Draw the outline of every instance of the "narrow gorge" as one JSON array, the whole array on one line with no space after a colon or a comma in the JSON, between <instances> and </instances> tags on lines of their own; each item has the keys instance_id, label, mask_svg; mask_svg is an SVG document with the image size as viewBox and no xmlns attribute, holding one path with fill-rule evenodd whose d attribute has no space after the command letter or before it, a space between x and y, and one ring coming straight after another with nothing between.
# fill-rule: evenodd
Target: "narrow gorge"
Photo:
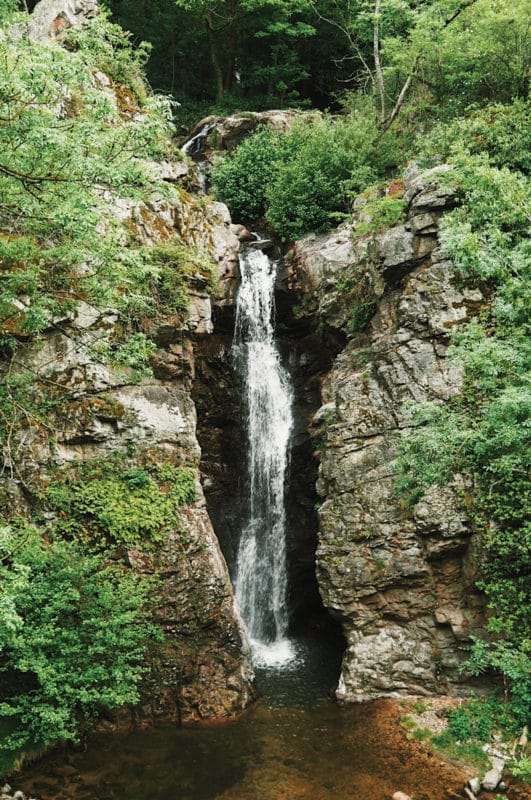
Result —
<instances>
[{"instance_id":1,"label":"narrow gorge","mask_svg":"<svg viewBox=\"0 0 531 800\"><path fill-rule=\"evenodd\" d=\"M31 14L10 0L0 7L0 134L6 158L0 159L0 502L0 774L42 800L157 800L177 795L181 800L439 800L499 789L511 800L527 800L525 786L501 780L506 761L525 778L528 704L526 593L528 538L524 535L525 381L524 303L519 298L527 259L528 185L521 130L528 107L514 103L515 121L498 108L429 127L422 94L401 118L402 94L387 120L367 111L363 92L337 113L299 108L218 113L221 103L191 127L177 100L151 91L142 72L149 48L130 38L94 0L40 0ZM378 2L367 57L374 95L387 75L378 62ZM447 14L445 3L440 37L474 2ZM313 36L297 17L290 37ZM413 24L425 24L422 10L407 3ZM267 33L286 34L284 17ZM453 146L458 130L469 150ZM6 783L1 797L20 799ZM424 50L413 64L429 64ZM473 743L461 761L459 747Z\"/></svg>"}]
</instances>

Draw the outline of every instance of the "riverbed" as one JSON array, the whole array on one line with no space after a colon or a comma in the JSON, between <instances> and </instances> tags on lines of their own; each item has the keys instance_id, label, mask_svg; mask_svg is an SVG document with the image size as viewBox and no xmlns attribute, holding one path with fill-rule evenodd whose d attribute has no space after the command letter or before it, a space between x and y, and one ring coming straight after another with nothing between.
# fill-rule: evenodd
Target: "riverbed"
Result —
<instances>
[{"instance_id":1,"label":"riverbed","mask_svg":"<svg viewBox=\"0 0 531 800\"><path fill-rule=\"evenodd\" d=\"M259 670L258 684L263 696L241 717L230 722L189 727L164 726L123 734L91 736L84 752L62 752L25 771L16 784L27 794L45 800L387 800L400 789L420 800L443 800L460 796L466 775L459 769L442 764L436 756L429 755L418 743L409 741L399 723L400 707L393 699L340 707L329 692L337 675L337 658L307 642L296 642L297 656L291 664Z\"/></svg>"}]
</instances>

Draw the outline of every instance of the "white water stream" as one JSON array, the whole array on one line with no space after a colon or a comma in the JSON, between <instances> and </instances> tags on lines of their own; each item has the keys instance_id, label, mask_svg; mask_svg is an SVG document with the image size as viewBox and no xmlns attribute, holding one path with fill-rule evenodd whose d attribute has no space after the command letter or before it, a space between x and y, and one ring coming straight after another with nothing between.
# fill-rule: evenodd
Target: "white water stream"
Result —
<instances>
[{"instance_id":1,"label":"white water stream","mask_svg":"<svg viewBox=\"0 0 531 800\"><path fill-rule=\"evenodd\" d=\"M287 596L285 486L288 463L288 450L292 421L292 395L288 374L281 364L274 340L274 303L275 265L260 249L250 247L243 250L240 255L241 285L237 299L234 347L236 365L243 382L247 437L248 509L239 544L235 582L235 594L248 629L255 663L259 665L283 664L295 656L287 634L288 627Z\"/></svg>"}]
</instances>

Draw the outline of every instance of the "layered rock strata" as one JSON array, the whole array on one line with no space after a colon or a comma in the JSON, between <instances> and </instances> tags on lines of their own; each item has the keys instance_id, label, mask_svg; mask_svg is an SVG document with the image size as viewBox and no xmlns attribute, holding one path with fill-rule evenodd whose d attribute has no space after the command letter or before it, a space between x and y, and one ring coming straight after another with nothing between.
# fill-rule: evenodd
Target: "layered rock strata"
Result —
<instances>
[{"instance_id":1,"label":"layered rock strata","mask_svg":"<svg viewBox=\"0 0 531 800\"><path fill-rule=\"evenodd\" d=\"M462 375L458 365L446 358L449 330L476 314L484 299L479 291L457 283L454 267L438 246L437 229L442 213L456 204L452 189L436 187L439 169L423 175L410 175L403 192L407 210L404 223L377 235L353 236L353 222L330 234L308 236L294 247L291 282L309 298L300 314L318 316L326 328L348 333L352 294L346 289L345 276L351 275L358 302L370 302L375 312L366 329L350 338L321 385L324 404L314 418L315 441L321 457L317 488L321 498L316 574L325 605L340 622L347 642L337 696L345 700L361 700L373 697L457 691L464 680L458 669L462 659L461 646L484 625L484 602L474 586L477 573L473 535L452 486L432 491L409 512L394 489L393 463L398 439L412 423L407 403L446 402L461 391Z\"/></svg>"},{"instance_id":2,"label":"layered rock strata","mask_svg":"<svg viewBox=\"0 0 531 800\"><path fill-rule=\"evenodd\" d=\"M16 363L8 369L32 373L36 382L53 397L59 392L70 401L53 412L54 441L38 428L26 430L15 463L5 463L1 488L7 500L7 511L27 516L38 507L37 490L44 488L56 473L89 461L105 459L115 453L135 453L126 459L129 466L146 461L199 467L200 451L196 436L196 410L190 394L195 367L192 337L212 331L211 300L198 274L186 318L161 320L150 334L158 347L152 357L154 376L139 381L131 369L102 362L96 355L98 343L112 332L119 319L113 309L97 310L80 302L74 316L55 321L36 343L20 343ZM162 593L156 619L166 634L164 646L157 655L154 675L145 689L140 716L172 718L183 721L229 715L246 706L253 694L253 678L245 633L235 608L227 568L208 515L201 486L197 480L197 502L182 509L179 530L169 531L165 542L153 552L133 549L126 556L131 566L141 572L158 576ZM201 227L193 221L198 212L192 198L163 204L120 204L111 210L148 243L156 243L173 233L185 242L201 245L215 260L222 277L236 257L238 241L231 231L228 213L219 203L201 211Z\"/></svg>"}]
</instances>

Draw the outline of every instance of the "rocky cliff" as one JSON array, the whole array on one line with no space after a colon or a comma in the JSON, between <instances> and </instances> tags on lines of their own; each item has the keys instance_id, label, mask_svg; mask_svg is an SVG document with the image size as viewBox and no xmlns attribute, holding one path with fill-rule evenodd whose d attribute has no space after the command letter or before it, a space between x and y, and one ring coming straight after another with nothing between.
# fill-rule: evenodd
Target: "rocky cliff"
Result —
<instances>
[{"instance_id":1,"label":"rocky cliff","mask_svg":"<svg viewBox=\"0 0 531 800\"><path fill-rule=\"evenodd\" d=\"M68 398L51 411L48 424L54 431L53 440L43 430L31 425L18 442L15 458L5 465L1 485L8 512L30 516L38 512L42 493L53 479L74 474L84 464L100 464L119 453L125 468L163 463L197 469L201 452L196 437L196 412L190 393L194 372L193 335L211 330L210 299L198 276L187 313L182 320L162 319L150 335L157 347L151 357L154 377L139 378L134 369L103 363L97 356L97 343L108 337L119 323L114 309L98 310L80 303L72 318L57 319L35 342L20 343L15 364L4 364L11 373L32 374L34 382L51 398ZM195 503L182 506L179 528L168 532L162 545L144 552L141 545L128 550L126 558L132 568L156 576L162 595L156 618L167 635L162 651L157 654L154 674L144 692L143 716L160 716L186 720L232 714L246 705L252 694L252 673L245 638L235 607L226 566L210 521L198 477ZM141 224L143 240L155 242L170 231L185 241L190 236L214 256L222 275L235 254L237 240L231 233L227 214L217 205L199 211L203 231L196 225L188 229L184 219L189 220L197 210L192 200L152 207L140 203L114 209L128 224ZM47 512L48 521L53 521L53 512Z\"/></svg>"},{"instance_id":2,"label":"rocky cliff","mask_svg":"<svg viewBox=\"0 0 531 800\"><path fill-rule=\"evenodd\" d=\"M0 374L8 393L23 385L25 400L14 399L10 409L17 424L7 423L4 455L0 477L0 492L6 521L22 517L42 529L44 537L58 522L77 523L102 532L111 514L132 514L131 522L141 532L142 526L118 496L103 497L117 481L126 490L123 475L141 474L140 481L154 489L152 507L147 500L137 508L141 519L156 519L158 502L163 506L174 476L195 475L195 488L179 500L178 518L174 525L163 524L153 541L144 541L142 532L129 540L105 541L109 557L151 577L158 598L155 617L165 634L164 643L152 654L151 675L143 687L139 717L186 721L232 715L246 706L253 694L253 676L245 633L234 604L229 575L205 505L198 469L200 450L196 435L196 410L190 394L195 369L193 338L212 331L210 272L214 272L218 301L232 281L239 243L231 228L229 212L222 204L198 200L184 189L183 182L194 183L186 165L168 142L169 161L145 163L156 187L138 200L110 184L96 186L99 206L103 208L102 235L109 224L126 252L164 254L153 276L167 275L160 291L153 289L157 313L132 327L114 306L77 299L74 309L52 314L38 335L13 333L15 342L1 351ZM36 8L27 33L44 47L57 47L54 41L65 30L83 24L98 11L96 3L44 0ZM126 107L125 88L101 72L93 72L93 82L115 126L140 124L152 112ZM71 494L69 513L49 499L51 484L65 492L81 492L93 478L103 493L82 510ZM113 359L113 352L135 343L148 346L138 365L126 359ZM180 291L184 268L186 289L173 309L167 294ZM32 302L24 297L14 300L17 315L24 315ZM133 278L119 291L136 297ZM26 410L29 403L38 403L39 413ZM81 275L90 271L90 263L81 266Z\"/></svg>"},{"instance_id":3,"label":"rocky cliff","mask_svg":"<svg viewBox=\"0 0 531 800\"><path fill-rule=\"evenodd\" d=\"M453 266L438 246L437 229L442 214L456 204L453 189L438 186L443 167L426 174L410 173L405 185L395 184L388 191L404 200L404 222L379 233L357 233L372 226L362 202L352 222L329 234L311 235L297 243L289 257L292 286L304 294L299 316L316 316L325 330L345 335L347 343L322 381L323 405L313 419L314 441L321 457L317 488L320 496L317 578L325 606L341 624L347 642L337 696L345 700L360 700L383 695L454 692L465 680L458 669L462 657L460 647L484 625L483 600L473 585L477 575L475 542L468 521L456 497L457 485L431 492L409 512L394 488L393 462L397 441L412 424L407 402L435 401L443 404L462 389L460 367L446 358L449 330L476 314L483 301L481 293L458 282Z\"/></svg>"}]
</instances>

